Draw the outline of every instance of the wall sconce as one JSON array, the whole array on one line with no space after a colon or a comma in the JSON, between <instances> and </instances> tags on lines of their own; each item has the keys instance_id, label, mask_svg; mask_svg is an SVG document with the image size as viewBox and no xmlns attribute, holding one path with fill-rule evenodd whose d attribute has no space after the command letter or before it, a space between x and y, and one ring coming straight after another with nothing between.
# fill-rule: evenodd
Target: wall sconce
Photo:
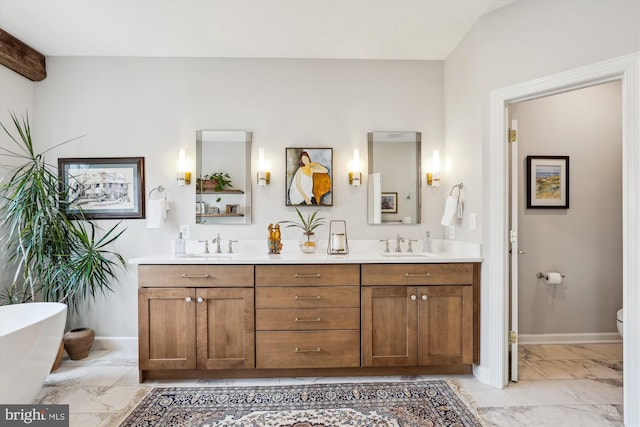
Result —
<instances>
[{"instance_id":1,"label":"wall sconce","mask_svg":"<svg viewBox=\"0 0 640 427\"><path fill-rule=\"evenodd\" d=\"M267 167L266 162L264 150L263 148L259 148L258 153L258 163L257 182L259 186L264 186L270 183L270 172L266 171Z\"/></svg>"},{"instance_id":2,"label":"wall sconce","mask_svg":"<svg viewBox=\"0 0 640 427\"><path fill-rule=\"evenodd\" d=\"M186 169L188 169L187 165L186 154L184 149L179 150L179 154L177 166L177 182L179 186L189 185L191 181L191 172Z\"/></svg>"},{"instance_id":3,"label":"wall sconce","mask_svg":"<svg viewBox=\"0 0 640 427\"><path fill-rule=\"evenodd\" d=\"M433 154L431 171L427 173L427 185L435 187L440 187L440 156L438 150L434 150Z\"/></svg>"},{"instance_id":4,"label":"wall sconce","mask_svg":"<svg viewBox=\"0 0 640 427\"><path fill-rule=\"evenodd\" d=\"M349 184L355 187L360 186L361 182L360 162L359 149L354 149L353 154L352 169L349 173Z\"/></svg>"}]
</instances>

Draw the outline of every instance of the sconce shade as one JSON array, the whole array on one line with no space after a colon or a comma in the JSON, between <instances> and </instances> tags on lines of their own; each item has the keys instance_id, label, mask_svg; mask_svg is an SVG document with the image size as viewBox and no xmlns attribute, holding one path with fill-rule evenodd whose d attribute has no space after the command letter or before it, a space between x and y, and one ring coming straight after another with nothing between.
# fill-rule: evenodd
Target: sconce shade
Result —
<instances>
[{"instance_id":1,"label":"sconce shade","mask_svg":"<svg viewBox=\"0 0 640 427\"><path fill-rule=\"evenodd\" d=\"M187 170L188 168L187 166L186 153L184 149L179 150L179 154L177 166L177 182L179 186L189 185L191 181L191 172Z\"/></svg>"},{"instance_id":2,"label":"sconce shade","mask_svg":"<svg viewBox=\"0 0 640 427\"><path fill-rule=\"evenodd\" d=\"M270 184L270 172L260 171L258 171L257 176L257 182L259 186L264 186Z\"/></svg>"},{"instance_id":3,"label":"sconce shade","mask_svg":"<svg viewBox=\"0 0 640 427\"><path fill-rule=\"evenodd\" d=\"M360 186L361 182L360 162L359 149L354 149L353 152L352 169L349 173L349 184L355 187Z\"/></svg>"},{"instance_id":4,"label":"sconce shade","mask_svg":"<svg viewBox=\"0 0 640 427\"><path fill-rule=\"evenodd\" d=\"M258 153L258 163L257 182L259 186L264 186L270 183L270 172L266 171L267 167L266 164L265 153L264 148L259 148Z\"/></svg>"},{"instance_id":5,"label":"sconce shade","mask_svg":"<svg viewBox=\"0 0 640 427\"><path fill-rule=\"evenodd\" d=\"M355 187L360 186L361 182L361 173L359 172L349 172L349 184Z\"/></svg>"},{"instance_id":6,"label":"sconce shade","mask_svg":"<svg viewBox=\"0 0 640 427\"><path fill-rule=\"evenodd\" d=\"M431 172L427 172L427 185L435 187L440 187L440 156L438 150L433 151L432 165Z\"/></svg>"}]
</instances>

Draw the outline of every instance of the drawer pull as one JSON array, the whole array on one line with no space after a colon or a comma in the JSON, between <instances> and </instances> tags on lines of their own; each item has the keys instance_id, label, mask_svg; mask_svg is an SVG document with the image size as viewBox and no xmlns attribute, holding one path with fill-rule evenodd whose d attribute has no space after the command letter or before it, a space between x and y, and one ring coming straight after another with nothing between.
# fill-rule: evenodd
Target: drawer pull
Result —
<instances>
[{"instance_id":1,"label":"drawer pull","mask_svg":"<svg viewBox=\"0 0 640 427\"><path fill-rule=\"evenodd\" d=\"M297 347L296 347L294 351L296 353L319 353L323 350L319 347L315 349L301 349Z\"/></svg>"},{"instance_id":2,"label":"drawer pull","mask_svg":"<svg viewBox=\"0 0 640 427\"><path fill-rule=\"evenodd\" d=\"M185 300L185 302L190 303L192 300L192 298L190 297L186 297Z\"/></svg>"},{"instance_id":3,"label":"drawer pull","mask_svg":"<svg viewBox=\"0 0 640 427\"><path fill-rule=\"evenodd\" d=\"M320 278L321 276L321 274L320 273L312 274L300 274L296 273L295 275L294 273L294 278Z\"/></svg>"},{"instance_id":4,"label":"drawer pull","mask_svg":"<svg viewBox=\"0 0 640 427\"><path fill-rule=\"evenodd\" d=\"M431 273L405 273L405 277L430 277L432 276Z\"/></svg>"},{"instance_id":5,"label":"drawer pull","mask_svg":"<svg viewBox=\"0 0 640 427\"><path fill-rule=\"evenodd\" d=\"M422 296L421 294L421 298L424 302L425 301L428 299L428 296L424 294Z\"/></svg>"},{"instance_id":6,"label":"drawer pull","mask_svg":"<svg viewBox=\"0 0 640 427\"><path fill-rule=\"evenodd\" d=\"M203 274L195 275L184 273L180 276L183 278L208 278L211 276L207 273Z\"/></svg>"},{"instance_id":7,"label":"drawer pull","mask_svg":"<svg viewBox=\"0 0 640 427\"><path fill-rule=\"evenodd\" d=\"M416 295L411 295L410 298L413 302L414 301L417 299Z\"/></svg>"},{"instance_id":8,"label":"drawer pull","mask_svg":"<svg viewBox=\"0 0 640 427\"><path fill-rule=\"evenodd\" d=\"M322 321L321 317L318 317L314 319L303 319L296 317L294 320L294 322L320 322Z\"/></svg>"},{"instance_id":9,"label":"drawer pull","mask_svg":"<svg viewBox=\"0 0 640 427\"><path fill-rule=\"evenodd\" d=\"M296 300L321 300L322 298L323 297L319 295L317 296L307 297L301 296L303 297L295 295L294 298Z\"/></svg>"},{"instance_id":10,"label":"drawer pull","mask_svg":"<svg viewBox=\"0 0 640 427\"><path fill-rule=\"evenodd\" d=\"M205 300L201 297L198 297L197 300L198 303L201 303Z\"/></svg>"}]
</instances>

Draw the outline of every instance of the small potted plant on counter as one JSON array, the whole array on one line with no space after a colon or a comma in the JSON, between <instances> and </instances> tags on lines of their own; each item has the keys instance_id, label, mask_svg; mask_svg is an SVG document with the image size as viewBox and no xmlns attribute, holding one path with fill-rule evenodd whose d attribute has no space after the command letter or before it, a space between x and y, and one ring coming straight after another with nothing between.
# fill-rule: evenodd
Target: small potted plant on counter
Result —
<instances>
[{"instance_id":1,"label":"small potted plant on counter","mask_svg":"<svg viewBox=\"0 0 640 427\"><path fill-rule=\"evenodd\" d=\"M317 249L317 244L318 240L314 230L324 224L325 217L317 217L318 209L312 213L308 214L305 219L297 207L295 209L300 220L299 222L293 221L280 221L279 224L287 224L286 228L294 227L302 229L303 233L299 240L299 244L300 250L304 253L315 253Z\"/></svg>"}]
</instances>

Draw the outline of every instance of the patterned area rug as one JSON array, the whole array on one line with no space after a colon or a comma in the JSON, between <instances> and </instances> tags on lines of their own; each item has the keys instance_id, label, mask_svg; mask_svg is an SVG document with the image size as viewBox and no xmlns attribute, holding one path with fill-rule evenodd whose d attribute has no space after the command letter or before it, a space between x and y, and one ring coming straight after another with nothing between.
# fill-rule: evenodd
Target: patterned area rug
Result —
<instances>
[{"instance_id":1,"label":"patterned area rug","mask_svg":"<svg viewBox=\"0 0 640 427\"><path fill-rule=\"evenodd\" d=\"M429 426L475 427L484 425L444 379L435 381L325 384L286 386L226 387L155 387L119 426L205 427L226 426L328 427L349 426L376 427L398 426L407 427Z\"/></svg>"}]
</instances>

